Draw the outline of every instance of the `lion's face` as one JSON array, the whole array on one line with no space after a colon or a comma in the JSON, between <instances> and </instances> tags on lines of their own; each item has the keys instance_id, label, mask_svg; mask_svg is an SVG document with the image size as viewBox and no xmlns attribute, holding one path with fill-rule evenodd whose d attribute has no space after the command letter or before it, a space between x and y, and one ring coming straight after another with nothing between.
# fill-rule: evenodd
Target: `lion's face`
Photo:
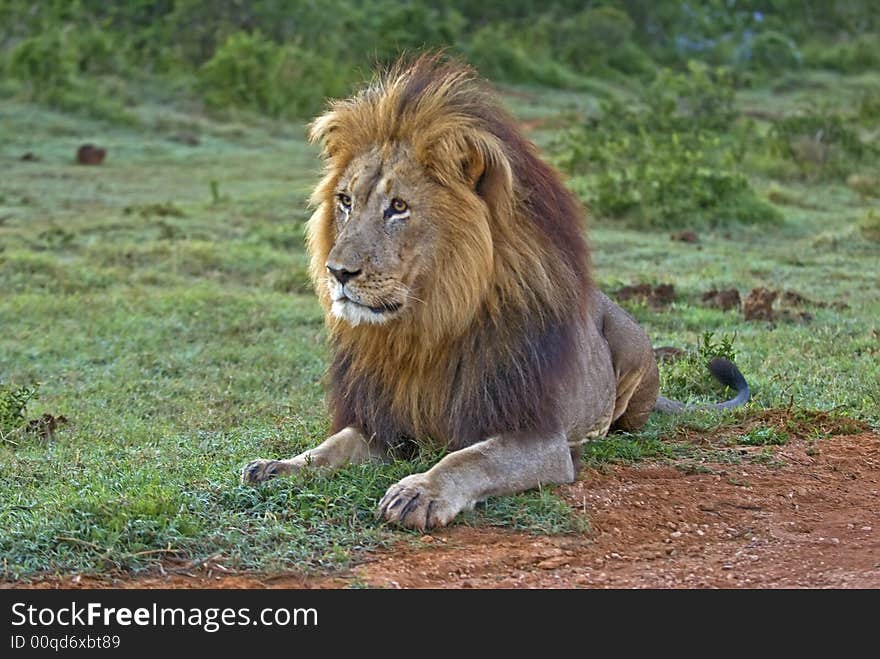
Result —
<instances>
[{"instance_id":1,"label":"lion's face","mask_svg":"<svg viewBox=\"0 0 880 659\"><path fill-rule=\"evenodd\" d=\"M403 145L373 148L354 158L342 173L325 203L332 206L336 236L326 259L324 280L331 303L330 313L354 326L364 323L382 324L404 316L416 305L425 306L433 288L431 284L444 264L443 257L449 252L448 209L451 203L449 190L435 182Z\"/></svg>"}]
</instances>

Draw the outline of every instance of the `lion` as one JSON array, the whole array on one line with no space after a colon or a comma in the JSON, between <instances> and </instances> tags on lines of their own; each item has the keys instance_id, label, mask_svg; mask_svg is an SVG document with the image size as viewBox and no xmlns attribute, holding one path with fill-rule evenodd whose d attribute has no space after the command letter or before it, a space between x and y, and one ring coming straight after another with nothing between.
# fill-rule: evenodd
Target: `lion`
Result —
<instances>
[{"instance_id":1,"label":"lion","mask_svg":"<svg viewBox=\"0 0 880 659\"><path fill-rule=\"evenodd\" d=\"M243 467L242 482L253 484L306 469L387 460L428 437L450 451L426 472L409 475L390 487L378 505L377 517L419 530L446 525L462 511L489 497L574 481L583 442L604 437L611 429L637 431L654 409L676 413L686 406L658 396L659 371L648 335L633 318L600 292L592 280L583 209L470 66L432 55L424 55L414 61L395 65L350 99L335 101L310 127L310 139L321 144L326 172L310 199L316 210L308 222L307 239L312 280L326 315L332 359L328 374L328 400L332 416L331 436L316 447L287 460L256 460ZM749 400L748 384L732 362L717 359L709 366L717 379L737 390L737 397L714 407L734 407Z\"/></svg>"}]
</instances>

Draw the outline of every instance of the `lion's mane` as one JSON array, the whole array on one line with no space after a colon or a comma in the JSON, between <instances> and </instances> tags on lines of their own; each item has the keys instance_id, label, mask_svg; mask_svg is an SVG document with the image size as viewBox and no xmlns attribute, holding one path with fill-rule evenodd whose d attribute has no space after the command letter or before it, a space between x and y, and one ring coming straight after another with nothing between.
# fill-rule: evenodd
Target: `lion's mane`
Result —
<instances>
[{"instance_id":1,"label":"lion's mane","mask_svg":"<svg viewBox=\"0 0 880 659\"><path fill-rule=\"evenodd\" d=\"M309 223L308 238L313 280L325 310L331 305L323 282L325 262L335 240L334 189L352 159L371 150L405 146L433 180L455 191L456 206L436 218L445 237L446 249L438 260L424 305L414 305L414 312L386 324L354 327L327 315L332 354L328 386L333 432L352 424L377 441L393 447L403 439L430 437L454 450L500 433L556 431L562 429L560 394L571 380L579 327L588 319L589 253L583 233L583 211L552 168L539 159L536 150L469 67L432 55L394 66L353 97L335 102L311 125L311 138L322 143L326 174L311 198L317 208Z\"/></svg>"}]
</instances>

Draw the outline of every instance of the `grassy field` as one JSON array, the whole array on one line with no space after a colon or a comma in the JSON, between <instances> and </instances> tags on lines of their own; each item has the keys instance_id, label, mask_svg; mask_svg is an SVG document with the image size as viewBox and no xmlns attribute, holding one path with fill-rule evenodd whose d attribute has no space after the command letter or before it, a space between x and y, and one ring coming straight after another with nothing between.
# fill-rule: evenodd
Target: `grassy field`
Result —
<instances>
[{"instance_id":1,"label":"grassy field","mask_svg":"<svg viewBox=\"0 0 880 659\"><path fill-rule=\"evenodd\" d=\"M327 357L321 311L307 281L303 234L308 190L317 180L319 163L300 126L258 120L224 124L158 103L137 107L140 125L113 125L62 115L32 105L2 101L0 116L0 383L39 384L39 396L28 407L28 419L47 413L69 419L51 439L18 431L0 441L0 578L17 579L48 573L139 571L162 565L195 565L209 558L229 569L296 570L343 566L368 550L409 536L373 520L374 506L389 485L404 475L427 467L438 455L421 455L416 463L349 467L331 478L320 474L272 482L257 490L239 485L239 469L253 457L287 457L319 441L327 431L321 380ZM842 182L763 178L754 181L762 195L770 191L785 219L781 224L700 230L699 244L670 241L669 231L640 231L596 220L590 228L597 280L610 293L631 282L673 283L674 302L662 310L630 304L657 344L693 348L707 331L734 338L737 360L754 389L748 414L764 408L819 409L853 417L880 428L880 245L857 228L878 199L858 194ZM457 523L494 524L549 534L586 528L589 520L571 511L550 489L489 502ZM584 459L593 465L645 457L694 459L694 448L675 439L675 428L685 422L710 430L739 417L694 416L676 420L656 418L637 436L618 436L589 448ZM597 104L591 94L517 89L505 97L522 120L547 119L532 135L552 155L554 139L571 118ZM801 294L809 320L796 315L773 322L745 322L740 312L706 308L699 297L710 288L736 288L743 294L758 286ZM782 94L756 89L739 95L738 107L777 113L796 107L812 89L807 80ZM843 106L877 78L823 78L828 94ZM77 166L73 155L80 144L91 141L108 149L107 160L99 167ZM665 369L667 392L679 396L705 394ZM38 161L20 160L29 151Z\"/></svg>"}]
</instances>

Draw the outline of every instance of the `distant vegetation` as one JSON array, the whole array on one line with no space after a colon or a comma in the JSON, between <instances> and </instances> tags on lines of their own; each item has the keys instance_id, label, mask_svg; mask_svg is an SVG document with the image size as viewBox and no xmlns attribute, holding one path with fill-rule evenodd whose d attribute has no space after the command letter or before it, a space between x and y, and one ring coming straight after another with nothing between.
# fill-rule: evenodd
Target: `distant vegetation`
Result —
<instances>
[{"instance_id":1,"label":"distant vegetation","mask_svg":"<svg viewBox=\"0 0 880 659\"><path fill-rule=\"evenodd\" d=\"M691 59L733 68L738 85L747 85L754 79L811 66L852 73L880 66L880 13L872 0L827 2L823 0L711 1L691 3L646 0L490 0L476 4L466 0L138 0L115 4L95 0L7 0L0 9L0 45L7 55L3 64L28 94L64 109L83 106L87 94L95 104L105 93L89 94L80 83L84 77L103 77L100 90L123 102L120 106L99 105L96 112L107 115L123 114L124 94L120 100L119 81L147 73L173 77L196 76L201 97L207 105L216 108L244 107L275 117L309 117L324 98L345 93L352 83L364 78L373 63L389 62L402 52L439 47L464 56L492 80L576 88L585 82L585 76L653 80L659 68L685 69Z\"/></svg>"},{"instance_id":2,"label":"distant vegetation","mask_svg":"<svg viewBox=\"0 0 880 659\"><path fill-rule=\"evenodd\" d=\"M570 0L484 2L412 0L240 1L173 0L118 3L8 0L0 10L1 68L8 74L0 85L0 95L37 102L59 110L120 123L138 123L134 107L146 90L199 107L219 119L247 113L300 123L319 112L328 97L344 96L378 65L389 63L402 53L441 48L472 63L495 83L588 91L605 99L597 114L557 139L558 162L597 216L622 218L638 227L675 227L685 217L692 226L775 222L781 215L752 188L749 173L842 180L878 154L860 138L858 125L874 126L880 115L876 93L846 117L816 106L774 122L768 133L739 118L732 102L737 91L785 79L806 69L822 68L850 74L880 69L880 20L873 0L838 2L788 0L684 3L625 0L586 2ZM602 84L617 90L602 95Z\"/></svg>"}]
</instances>

